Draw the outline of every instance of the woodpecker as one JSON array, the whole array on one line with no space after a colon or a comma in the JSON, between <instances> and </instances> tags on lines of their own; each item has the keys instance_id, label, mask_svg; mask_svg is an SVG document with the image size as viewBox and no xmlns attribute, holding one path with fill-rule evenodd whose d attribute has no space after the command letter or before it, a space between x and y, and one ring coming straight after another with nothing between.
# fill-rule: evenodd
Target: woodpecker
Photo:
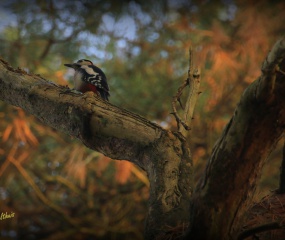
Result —
<instances>
[{"instance_id":1,"label":"woodpecker","mask_svg":"<svg viewBox=\"0 0 285 240\"><path fill-rule=\"evenodd\" d=\"M74 79L74 89L83 93L88 92L86 91L91 91L98 95L100 95L103 100L109 101L108 99L110 95L109 92L109 87L107 81L107 79L103 71L92 63L90 60L84 59L80 59L82 60L78 60L76 63L68 64L63 64L67 67L73 68L75 70Z\"/></svg>"}]
</instances>

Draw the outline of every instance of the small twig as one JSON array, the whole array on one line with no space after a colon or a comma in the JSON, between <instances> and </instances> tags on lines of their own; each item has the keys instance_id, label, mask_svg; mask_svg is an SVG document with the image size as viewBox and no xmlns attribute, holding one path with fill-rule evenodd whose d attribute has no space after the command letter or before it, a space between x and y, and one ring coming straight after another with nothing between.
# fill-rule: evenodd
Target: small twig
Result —
<instances>
[{"instance_id":1,"label":"small twig","mask_svg":"<svg viewBox=\"0 0 285 240\"><path fill-rule=\"evenodd\" d=\"M191 73L193 70L193 64L192 51L192 47L190 47L189 50L189 60L188 67L189 65L188 72L188 78L187 78L189 82L191 77Z\"/></svg>"},{"instance_id":2,"label":"small twig","mask_svg":"<svg viewBox=\"0 0 285 240\"><path fill-rule=\"evenodd\" d=\"M179 103L182 109L184 109L182 104L180 98L184 89L188 84L189 86L189 82L188 79L186 79L183 84L179 87L176 94L173 98L172 105L173 113L172 113L175 117L178 122L177 123L177 124L182 123L183 126L184 124L181 119L178 115L176 107L176 102L180 102ZM179 126L178 124L178 128L179 130Z\"/></svg>"},{"instance_id":3,"label":"small twig","mask_svg":"<svg viewBox=\"0 0 285 240\"><path fill-rule=\"evenodd\" d=\"M172 102L172 106L173 112L170 114L173 114L176 120L177 124L178 131L180 131L180 123L184 128L187 131L191 129L187 126L187 125L180 117L178 114L176 107L176 102L179 102L180 105L183 110L184 110L180 97L181 97L182 93L186 86L188 86L190 82L191 72L193 63L192 62L192 49L190 46L189 53L189 61L188 76L186 80L184 82L178 89L176 94L173 98Z\"/></svg>"},{"instance_id":4,"label":"small twig","mask_svg":"<svg viewBox=\"0 0 285 240\"><path fill-rule=\"evenodd\" d=\"M187 130L189 130L189 128L186 123L182 121L182 120L179 116L176 107L176 102L180 102L179 103L182 109L184 109L181 102L180 98L184 89L189 83L188 79L184 81L183 85L181 85L178 89L178 90L176 94L173 98L172 103L172 108L173 112L170 114L173 114L176 120L177 124L178 131L180 131L180 124Z\"/></svg>"}]
</instances>

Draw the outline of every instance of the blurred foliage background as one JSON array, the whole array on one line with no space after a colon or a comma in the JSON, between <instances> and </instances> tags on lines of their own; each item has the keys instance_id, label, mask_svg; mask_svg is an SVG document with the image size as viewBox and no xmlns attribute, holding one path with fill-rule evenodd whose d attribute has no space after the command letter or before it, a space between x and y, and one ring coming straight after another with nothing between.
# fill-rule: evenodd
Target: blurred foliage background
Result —
<instances>
[{"instance_id":1,"label":"blurred foliage background","mask_svg":"<svg viewBox=\"0 0 285 240\"><path fill-rule=\"evenodd\" d=\"M15 68L19 67L62 85L72 86L72 70L66 68L62 65L83 58L89 59L106 72L111 91L111 103L137 113L169 129L175 129L176 124L171 112L171 100L177 89L187 77L189 46L193 47L195 64L200 66L202 71L201 93L196 107L192 129L189 137L195 168L195 180L199 178L211 153L211 149L231 116L245 88L259 76L261 64L273 44L285 31L284 1L248 1L243 0L203 1L174 0L162 1L142 1L138 0L126 1L87 0L67 1L44 0L25 1L9 0L0 2L0 55ZM144 172L137 167L125 161L114 161L96 152L89 150L74 138L43 125L39 120L19 109L0 102L0 212L15 213L15 218L0 220L0 239L142 239L147 204L149 183ZM278 145L265 166L255 199L257 200L272 190L277 189L281 149Z\"/></svg>"}]
</instances>

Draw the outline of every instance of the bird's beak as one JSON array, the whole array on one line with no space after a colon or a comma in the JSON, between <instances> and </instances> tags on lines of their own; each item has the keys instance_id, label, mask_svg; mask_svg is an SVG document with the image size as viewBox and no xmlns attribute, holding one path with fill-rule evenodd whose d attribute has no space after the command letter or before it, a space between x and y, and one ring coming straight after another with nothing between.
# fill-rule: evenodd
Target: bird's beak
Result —
<instances>
[{"instance_id":1,"label":"bird's beak","mask_svg":"<svg viewBox=\"0 0 285 240\"><path fill-rule=\"evenodd\" d=\"M74 68L74 63L72 64L64 64L64 66L72 68Z\"/></svg>"}]
</instances>

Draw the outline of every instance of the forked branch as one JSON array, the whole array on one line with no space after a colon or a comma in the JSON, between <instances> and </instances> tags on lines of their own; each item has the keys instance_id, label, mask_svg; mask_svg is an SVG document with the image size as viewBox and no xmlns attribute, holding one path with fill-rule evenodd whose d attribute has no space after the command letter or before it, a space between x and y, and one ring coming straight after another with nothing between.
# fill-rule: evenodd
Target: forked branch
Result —
<instances>
[{"instance_id":1,"label":"forked branch","mask_svg":"<svg viewBox=\"0 0 285 240\"><path fill-rule=\"evenodd\" d=\"M202 92L199 92L200 82L200 69L198 68L193 69L193 59L192 48L190 48L189 51L189 60L188 77L178 89L176 94L173 98L172 103L172 108L173 112L172 113L176 119L178 131L182 133L183 136L186 136L188 131L191 129L191 122L193 118L194 108L196 104L197 99L198 95ZM181 102L181 96L183 92L183 91L188 85L189 87L188 96L186 101L186 105L184 109L183 106ZM180 105L183 110L184 110L184 114L183 119L180 117L178 113L176 108L176 104L178 101ZM183 128L180 128L182 124Z\"/></svg>"}]
</instances>

